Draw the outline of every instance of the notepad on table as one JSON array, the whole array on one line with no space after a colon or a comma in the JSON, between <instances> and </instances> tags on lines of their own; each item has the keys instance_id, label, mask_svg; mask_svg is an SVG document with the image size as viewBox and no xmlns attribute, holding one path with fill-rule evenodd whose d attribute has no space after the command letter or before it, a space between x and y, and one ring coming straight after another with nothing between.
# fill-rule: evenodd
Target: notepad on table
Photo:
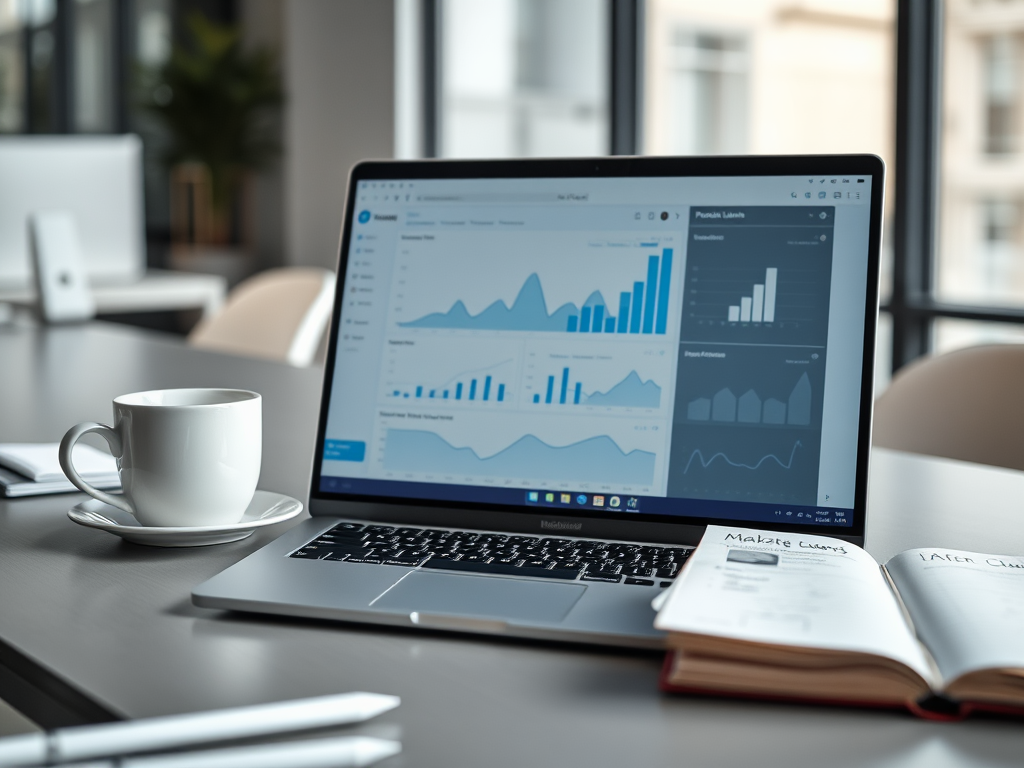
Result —
<instances>
[{"instance_id":1,"label":"notepad on table","mask_svg":"<svg viewBox=\"0 0 1024 768\"><path fill-rule=\"evenodd\" d=\"M662 689L679 692L904 708L920 716L955 720L977 709L1024 716L1024 611L1024 558L930 548L907 550L881 566L863 549L842 540L820 536L709 526L700 544L662 602L654 625L668 633L669 652L662 679Z\"/></svg>"},{"instance_id":2,"label":"notepad on table","mask_svg":"<svg viewBox=\"0 0 1024 768\"><path fill-rule=\"evenodd\" d=\"M59 443L7 443L0 445L0 494L11 497L69 492L77 490L65 475L60 466L58 457ZM116 463L113 457L88 445L79 443L75 446L73 454L75 465L83 479L100 489L115 489L121 487Z\"/></svg>"}]
</instances>

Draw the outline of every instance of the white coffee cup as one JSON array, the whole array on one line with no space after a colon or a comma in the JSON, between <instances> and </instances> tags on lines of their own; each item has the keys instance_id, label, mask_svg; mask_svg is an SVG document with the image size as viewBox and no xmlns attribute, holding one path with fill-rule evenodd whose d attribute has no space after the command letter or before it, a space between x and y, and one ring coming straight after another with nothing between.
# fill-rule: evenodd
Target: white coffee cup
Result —
<instances>
[{"instance_id":1,"label":"white coffee cup","mask_svg":"<svg viewBox=\"0 0 1024 768\"><path fill-rule=\"evenodd\" d=\"M168 389L122 395L113 401L114 422L112 427L94 422L81 423L71 428L61 442L59 453L60 465L74 486L97 499L132 514L144 526L207 526L239 523L254 494L261 468L262 418L260 395L252 391L225 389ZM123 496L107 494L87 484L75 470L72 461L72 447L86 433L96 433L105 439L118 464Z\"/></svg>"}]
</instances>

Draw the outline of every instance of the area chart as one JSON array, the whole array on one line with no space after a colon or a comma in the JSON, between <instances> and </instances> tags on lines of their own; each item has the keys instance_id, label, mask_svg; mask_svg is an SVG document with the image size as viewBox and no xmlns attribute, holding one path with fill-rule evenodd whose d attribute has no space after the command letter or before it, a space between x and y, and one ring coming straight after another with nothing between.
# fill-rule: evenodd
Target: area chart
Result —
<instances>
[{"instance_id":1,"label":"area chart","mask_svg":"<svg viewBox=\"0 0 1024 768\"><path fill-rule=\"evenodd\" d=\"M770 397L764 400L751 388L738 398L730 388L722 388L711 398L703 397L692 400L687 405L687 420L692 421L734 422L752 424L809 426L811 422L812 406L812 388L807 373L803 373L790 394L787 403Z\"/></svg>"},{"instance_id":2,"label":"area chart","mask_svg":"<svg viewBox=\"0 0 1024 768\"><path fill-rule=\"evenodd\" d=\"M501 300L494 301L477 315L471 315L462 300L458 300L445 312L432 313L411 321L397 323L402 328L462 329L497 331L545 331L549 332L664 335L667 331L673 256L673 248L663 248L661 255L650 255L647 260L646 280L635 281L629 289L620 293L617 307L609 306L600 291L592 291L581 305L568 302L549 314L540 277L536 272L529 275L510 307Z\"/></svg>"},{"instance_id":3,"label":"area chart","mask_svg":"<svg viewBox=\"0 0 1024 768\"><path fill-rule=\"evenodd\" d=\"M596 482L630 486L646 486L654 483L655 453L639 450L624 452L609 436L601 435L564 446L553 446L528 433L507 447L489 456L481 456L470 447L456 447L434 432L422 430L387 429L383 462L385 470L458 476L515 478L553 481Z\"/></svg>"}]
</instances>

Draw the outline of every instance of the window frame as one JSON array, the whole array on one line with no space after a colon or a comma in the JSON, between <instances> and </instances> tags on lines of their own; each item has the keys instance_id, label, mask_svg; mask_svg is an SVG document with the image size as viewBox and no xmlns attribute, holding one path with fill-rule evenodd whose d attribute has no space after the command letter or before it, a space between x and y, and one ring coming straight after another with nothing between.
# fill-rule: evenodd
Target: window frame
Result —
<instances>
[{"instance_id":1,"label":"window frame","mask_svg":"<svg viewBox=\"0 0 1024 768\"><path fill-rule=\"evenodd\" d=\"M895 154L891 170L895 175L894 191L892 291L879 310L892 317L892 372L933 350L934 320L942 318L1024 325L1024 308L962 304L938 300L933 292L938 252L938 204L939 200L944 16L944 0L896 0L896 23ZM610 95L611 137L609 155L628 155L638 153L642 114L643 0L610 0L611 25L609 86ZM423 63L425 96L423 124L425 156L436 157L437 135L438 15L441 3L437 0L423 0L425 9Z\"/></svg>"}]
</instances>

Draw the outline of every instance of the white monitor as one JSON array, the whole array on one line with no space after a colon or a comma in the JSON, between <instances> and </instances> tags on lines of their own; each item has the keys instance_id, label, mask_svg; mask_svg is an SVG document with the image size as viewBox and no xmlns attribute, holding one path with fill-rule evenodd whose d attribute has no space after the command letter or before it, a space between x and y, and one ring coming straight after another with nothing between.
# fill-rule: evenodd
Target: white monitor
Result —
<instances>
[{"instance_id":1,"label":"white monitor","mask_svg":"<svg viewBox=\"0 0 1024 768\"><path fill-rule=\"evenodd\" d=\"M93 285L129 283L141 278L146 266L145 251L142 164L142 142L136 135L116 136L21 136L0 138L0 288L20 288L32 285L32 272L28 234L28 218L36 212L65 211L74 215L87 275Z\"/></svg>"}]
</instances>

